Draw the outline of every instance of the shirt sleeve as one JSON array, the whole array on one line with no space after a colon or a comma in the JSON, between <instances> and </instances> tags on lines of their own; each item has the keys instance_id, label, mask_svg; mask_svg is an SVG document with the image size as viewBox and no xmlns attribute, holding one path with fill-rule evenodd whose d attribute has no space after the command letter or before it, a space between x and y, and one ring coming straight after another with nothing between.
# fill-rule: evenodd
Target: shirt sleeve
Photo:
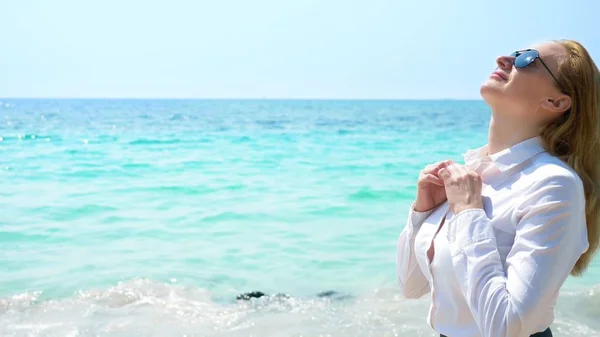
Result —
<instances>
[{"instance_id":1,"label":"shirt sleeve","mask_svg":"<svg viewBox=\"0 0 600 337\"><path fill-rule=\"evenodd\" d=\"M405 298L419 298L430 291L429 284L425 276L419 266L416 257L414 248L415 244L415 237L420 227L428 216L434 211L418 212L414 210L414 204L410 206L407 222L399 237L397 245L397 276L400 287Z\"/></svg>"},{"instance_id":2,"label":"shirt sleeve","mask_svg":"<svg viewBox=\"0 0 600 337\"><path fill-rule=\"evenodd\" d=\"M505 269L501 260L491 222L482 208L462 211L450 220L448 237L451 247L452 261L458 282L482 334L489 337L506 336L528 336L537 332L541 319L553 314L554 298L580 256L588 247L585 213L585 199L581 182L578 177L566 174L546 177L533 184L513 214L516 232L513 245L507 257Z\"/></svg>"}]
</instances>

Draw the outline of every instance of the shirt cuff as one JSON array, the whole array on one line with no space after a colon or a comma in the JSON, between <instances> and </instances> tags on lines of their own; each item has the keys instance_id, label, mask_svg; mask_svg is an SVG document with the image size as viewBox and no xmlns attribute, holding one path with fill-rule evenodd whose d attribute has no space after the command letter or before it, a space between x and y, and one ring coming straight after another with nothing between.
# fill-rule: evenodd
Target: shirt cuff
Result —
<instances>
[{"instance_id":1,"label":"shirt cuff","mask_svg":"<svg viewBox=\"0 0 600 337\"><path fill-rule=\"evenodd\" d=\"M409 209L409 224L414 232L416 232L424 222L429 215L433 212L435 208L427 211L421 212L415 211L414 207L416 203L412 203Z\"/></svg>"},{"instance_id":2,"label":"shirt cuff","mask_svg":"<svg viewBox=\"0 0 600 337\"><path fill-rule=\"evenodd\" d=\"M448 231L447 238L450 244L452 256L460 253L466 248L477 243L482 241L493 242L494 246L496 244L496 240L493 228L489 219L483 209L469 209L460 212L452 217L448 224Z\"/></svg>"}]
</instances>

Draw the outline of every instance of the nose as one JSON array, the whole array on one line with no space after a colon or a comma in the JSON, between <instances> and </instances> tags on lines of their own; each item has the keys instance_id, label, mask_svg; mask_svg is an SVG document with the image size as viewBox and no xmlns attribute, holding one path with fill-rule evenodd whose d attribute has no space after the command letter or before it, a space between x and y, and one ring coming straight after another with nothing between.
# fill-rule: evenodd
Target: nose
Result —
<instances>
[{"instance_id":1,"label":"nose","mask_svg":"<svg viewBox=\"0 0 600 337\"><path fill-rule=\"evenodd\" d=\"M501 56L497 57L496 62L499 68L505 71L509 72L511 69L513 65L514 61L515 58L510 56Z\"/></svg>"}]
</instances>

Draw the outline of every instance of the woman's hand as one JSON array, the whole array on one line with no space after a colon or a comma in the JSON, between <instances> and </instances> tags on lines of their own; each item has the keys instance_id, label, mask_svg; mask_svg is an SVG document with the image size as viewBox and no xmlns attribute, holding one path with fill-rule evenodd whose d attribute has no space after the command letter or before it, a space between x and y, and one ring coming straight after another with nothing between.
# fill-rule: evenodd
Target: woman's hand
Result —
<instances>
[{"instance_id":1,"label":"woman's hand","mask_svg":"<svg viewBox=\"0 0 600 337\"><path fill-rule=\"evenodd\" d=\"M464 210L469 209L483 208L482 195L482 181L479 175L465 166L454 163L439 170L438 175L443 180L445 188L445 192L450 206L454 214L457 214Z\"/></svg>"},{"instance_id":2,"label":"woman's hand","mask_svg":"<svg viewBox=\"0 0 600 337\"><path fill-rule=\"evenodd\" d=\"M414 206L414 210L418 212L422 212L430 210L438 206L446 200L446 193L443 181L438 174L439 170L453 163L452 161L448 160L439 162L426 166L420 173L417 184L417 197Z\"/></svg>"}]
</instances>

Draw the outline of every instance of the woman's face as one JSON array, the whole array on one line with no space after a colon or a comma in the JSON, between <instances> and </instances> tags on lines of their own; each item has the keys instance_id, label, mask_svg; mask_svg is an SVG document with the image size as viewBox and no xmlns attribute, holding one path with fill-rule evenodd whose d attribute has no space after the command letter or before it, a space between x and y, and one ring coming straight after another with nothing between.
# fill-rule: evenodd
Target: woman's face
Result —
<instances>
[{"instance_id":1,"label":"woman's face","mask_svg":"<svg viewBox=\"0 0 600 337\"><path fill-rule=\"evenodd\" d=\"M549 42L530 48L539 51L539 57L523 68L515 66L515 60L519 54L528 53L524 56L533 56L535 52L526 53L526 50L517 50L516 53L512 52L505 56L501 56L496 59L497 67L481 87L481 95L492 107L496 106L505 111L512 111L516 114L527 113L529 118L544 108L544 104L549 104L556 98L562 95L557 83L553 76L558 76L558 59L567 53L561 45ZM526 64L523 57L516 64ZM516 117L526 117L521 115Z\"/></svg>"}]
</instances>

